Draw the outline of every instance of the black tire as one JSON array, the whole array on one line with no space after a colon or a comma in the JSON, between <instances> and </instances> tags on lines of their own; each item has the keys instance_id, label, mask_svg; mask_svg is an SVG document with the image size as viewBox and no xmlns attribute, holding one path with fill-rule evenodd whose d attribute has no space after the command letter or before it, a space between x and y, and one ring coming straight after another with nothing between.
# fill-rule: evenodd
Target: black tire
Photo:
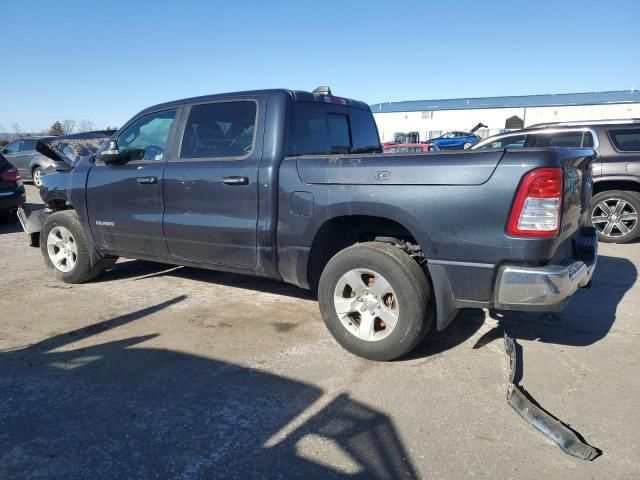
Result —
<instances>
[{"instance_id":1,"label":"black tire","mask_svg":"<svg viewBox=\"0 0 640 480\"><path fill-rule=\"evenodd\" d=\"M366 242L349 247L339 252L328 262L321 275L318 288L318 300L322 317L327 327L338 343L351 353L370 360L387 361L401 357L416 347L430 329L435 308L432 298L429 282L423 269L406 253L393 245L376 242ZM368 269L378 273L386 279L396 293L398 305L398 318L395 328L385 337L377 341L364 340L351 333L341 322L334 304L334 293L341 278L348 272L355 269Z\"/></svg>"},{"instance_id":2,"label":"black tire","mask_svg":"<svg viewBox=\"0 0 640 480\"><path fill-rule=\"evenodd\" d=\"M109 260L92 262L89 252L89 244L79 219L76 212L72 210L61 211L56 212L47 217L40 234L40 246L42 255L46 266L53 274L58 279L66 283L77 284L86 282L94 278L105 269ZM48 252L48 237L51 230L59 226L64 227L71 233L77 250L76 261L74 266L70 271L66 272L60 270L53 263Z\"/></svg>"},{"instance_id":3,"label":"black tire","mask_svg":"<svg viewBox=\"0 0 640 480\"><path fill-rule=\"evenodd\" d=\"M39 188L41 185L41 181L43 173L43 169L41 167L37 166L32 171L32 180L33 184ZM37 178L41 179L37 182L36 180Z\"/></svg>"},{"instance_id":4,"label":"black tire","mask_svg":"<svg viewBox=\"0 0 640 480\"><path fill-rule=\"evenodd\" d=\"M591 223L596 229L598 236L598 241L606 243L626 243L637 238L640 234L640 196L638 193L619 190L613 190L609 191L601 192L592 197L590 209L590 219ZM629 218L634 212L636 217L635 222L628 220L619 222L618 225L612 227L609 234L607 235L609 222L597 221L599 219L603 219L606 215L601 206L605 201L608 206L615 206L617 201L621 201L626 203L622 212Z\"/></svg>"}]
</instances>

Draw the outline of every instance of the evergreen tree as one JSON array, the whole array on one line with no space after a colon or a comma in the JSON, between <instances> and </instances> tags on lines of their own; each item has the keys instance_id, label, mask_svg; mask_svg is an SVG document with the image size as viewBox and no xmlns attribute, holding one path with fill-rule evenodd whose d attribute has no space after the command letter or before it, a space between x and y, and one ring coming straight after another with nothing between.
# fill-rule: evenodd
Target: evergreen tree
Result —
<instances>
[{"instance_id":1,"label":"evergreen tree","mask_svg":"<svg viewBox=\"0 0 640 480\"><path fill-rule=\"evenodd\" d=\"M55 121L52 125L49 130L49 134L52 135L63 135L64 133L63 127L60 121Z\"/></svg>"}]
</instances>

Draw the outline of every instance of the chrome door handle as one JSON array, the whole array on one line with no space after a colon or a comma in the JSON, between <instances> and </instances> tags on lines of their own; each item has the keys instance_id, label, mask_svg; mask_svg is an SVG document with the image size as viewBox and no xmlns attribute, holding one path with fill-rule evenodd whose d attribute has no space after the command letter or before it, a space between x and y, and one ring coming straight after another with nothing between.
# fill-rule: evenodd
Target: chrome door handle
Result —
<instances>
[{"instance_id":1,"label":"chrome door handle","mask_svg":"<svg viewBox=\"0 0 640 480\"><path fill-rule=\"evenodd\" d=\"M229 185L248 185L249 181L248 177L236 176L230 176L228 177L224 177L223 182L224 184Z\"/></svg>"},{"instance_id":2,"label":"chrome door handle","mask_svg":"<svg viewBox=\"0 0 640 480\"><path fill-rule=\"evenodd\" d=\"M138 177L136 181L137 181L138 184L145 185L157 184L158 182L158 178L154 176L149 176L145 177Z\"/></svg>"}]
</instances>

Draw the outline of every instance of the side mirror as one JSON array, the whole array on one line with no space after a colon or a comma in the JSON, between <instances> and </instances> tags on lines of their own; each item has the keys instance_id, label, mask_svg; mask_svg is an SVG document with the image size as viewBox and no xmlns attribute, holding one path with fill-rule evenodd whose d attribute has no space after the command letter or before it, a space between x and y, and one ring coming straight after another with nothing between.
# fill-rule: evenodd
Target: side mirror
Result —
<instances>
[{"instance_id":1,"label":"side mirror","mask_svg":"<svg viewBox=\"0 0 640 480\"><path fill-rule=\"evenodd\" d=\"M114 140L110 140L106 149L97 154L97 160L104 162L106 164L116 163L120 161L120 153L118 149L117 142Z\"/></svg>"},{"instance_id":2,"label":"side mirror","mask_svg":"<svg viewBox=\"0 0 640 480\"><path fill-rule=\"evenodd\" d=\"M2 148L0 151L3 154L8 154L9 152L6 148Z\"/></svg>"}]
</instances>

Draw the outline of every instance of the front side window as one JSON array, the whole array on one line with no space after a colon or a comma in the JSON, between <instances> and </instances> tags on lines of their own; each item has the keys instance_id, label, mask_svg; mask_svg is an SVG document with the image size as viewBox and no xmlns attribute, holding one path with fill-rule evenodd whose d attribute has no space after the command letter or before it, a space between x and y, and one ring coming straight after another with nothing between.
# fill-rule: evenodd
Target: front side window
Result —
<instances>
[{"instance_id":1,"label":"front side window","mask_svg":"<svg viewBox=\"0 0 640 480\"><path fill-rule=\"evenodd\" d=\"M4 149L7 153L14 153L18 152L23 141L23 140L19 139L21 140L16 140L7 145Z\"/></svg>"},{"instance_id":2,"label":"front side window","mask_svg":"<svg viewBox=\"0 0 640 480\"><path fill-rule=\"evenodd\" d=\"M636 129L613 130L609 132L612 141L618 151L625 152L636 152L640 151L640 128Z\"/></svg>"},{"instance_id":3,"label":"front side window","mask_svg":"<svg viewBox=\"0 0 640 480\"><path fill-rule=\"evenodd\" d=\"M160 112L153 113L140 118L124 130L118 138L118 148L122 155L126 156L129 153L130 160L155 160L162 161L165 157L166 151L168 146L167 142L176 114L176 110L168 110Z\"/></svg>"},{"instance_id":4,"label":"front side window","mask_svg":"<svg viewBox=\"0 0 640 480\"><path fill-rule=\"evenodd\" d=\"M182 142L180 158L213 158L246 157L254 150L257 115L257 104L253 101L234 101L195 105L191 107Z\"/></svg>"}]
</instances>

